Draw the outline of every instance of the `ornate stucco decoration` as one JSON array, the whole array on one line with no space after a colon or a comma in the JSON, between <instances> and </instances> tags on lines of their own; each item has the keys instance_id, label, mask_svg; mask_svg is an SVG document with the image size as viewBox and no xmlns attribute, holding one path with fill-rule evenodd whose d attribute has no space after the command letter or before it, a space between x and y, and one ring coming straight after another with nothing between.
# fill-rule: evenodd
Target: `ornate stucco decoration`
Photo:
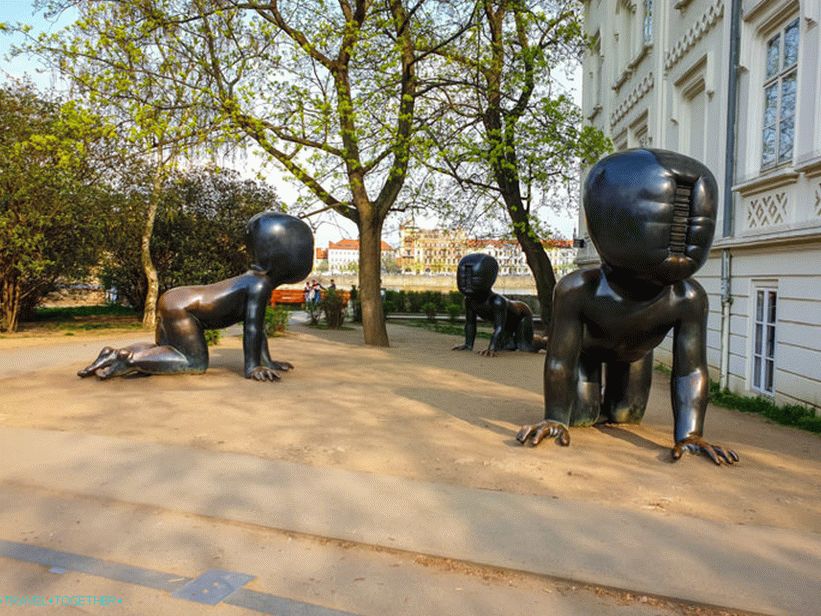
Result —
<instances>
[{"instance_id":1,"label":"ornate stucco decoration","mask_svg":"<svg viewBox=\"0 0 821 616\"><path fill-rule=\"evenodd\" d=\"M610 122L611 128L617 124L641 99L651 91L654 85L654 76L652 72L649 72L636 86L630 93L616 108L610 115Z\"/></svg>"},{"instance_id":2,"label":"ornate stucco decoration","mask_svg":"<svg viewBox=\"0 0 821 616\"><path fill-rule=\"evenodd\" d=\"M684 35L669 49L665 53L665 60L664 67L667 72L685 56L688 51L693 47L716 25L723 15L725 0L716 0L693 24L685 35Z\"/></svg>"}]
</instances>

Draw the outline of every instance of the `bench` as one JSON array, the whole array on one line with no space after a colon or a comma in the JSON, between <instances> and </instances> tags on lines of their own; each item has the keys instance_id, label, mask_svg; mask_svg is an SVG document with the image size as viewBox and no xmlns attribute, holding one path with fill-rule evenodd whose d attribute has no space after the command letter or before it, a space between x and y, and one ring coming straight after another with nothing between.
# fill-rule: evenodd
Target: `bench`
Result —
<instances>
[{"instance_id":1,"label":"bench","mask_svg":"<svg viewBox=\"0 0 821 616\"><path fill-rule=\"evenodd\" d=\"M295 304L300 305L304 304L304 291L301 289L274 289L271 295L270 305L275 306L278 304ZM347 306L350 299L350 291L336 290L341 297L343 302L343 306ZM327 292L323 290L320 295L324 298Z\"/></svg>"}]
</instances>

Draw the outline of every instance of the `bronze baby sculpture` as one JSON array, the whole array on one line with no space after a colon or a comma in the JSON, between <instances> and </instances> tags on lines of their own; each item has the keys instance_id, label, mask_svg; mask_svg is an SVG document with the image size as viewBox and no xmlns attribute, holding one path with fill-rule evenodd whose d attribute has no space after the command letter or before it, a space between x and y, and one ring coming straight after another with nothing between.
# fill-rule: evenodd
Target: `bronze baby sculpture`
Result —
<instances>
[{"instance_id":1,"label":"bronze baby sculpture","mask_svg":"<svg viewBox=\"0 0 821 616\"><path fill-rule=\"evenodd\" d=\"M105 347L91 364L77 373L81 378L95 375L101 379L138 373L147 374L198 374L206 371L210 360L203 330L223 328L243 320L244 377L262 381L274 381L280 378L279 372L293 368L291 363L271 360L264 328L264 315L273 289L281 284L300 282L310 273L313 261L313 235L307 224L292 216L274 212L263 212L252 217L246 227L246 246L253 260L250 270L241 275L208 285L176 287L166 292L159 299L155 343L136 343L120 349Z\"/></svg>"},{"instance_id":2,"label":"bronze baby sculpture","mask_svg":"<svg viewBox=\"0 0 821 616\"><path fill-rule=\"evenodd\" d=\"M708 397L706 347L707 295L699 283L690 278L707 260L716 220L717 185L712 173L700 162L685 156L662 150L637 149L616 153L601 160L591 169L584 186L583 200L590 236L603 262L600 268L580 270L567 275L556 285L544 376L545 398L545 421L522 427L517 436L518 442L538 445L545 437L555 437L562 446L570 444L568 426L585 426L603 422L638 423L643 418L648 399L653 368L653 349L673 330L673 360L671 384L675 444L671 454L676 461L686 452L706 454L715 464L732 464L739 459L735 452L704 441L703 427Z\"/></svg>"},{"instance_id":3,"label":"bronze baby sculpture","mask_svg":"<svg viewBox=\"0 0 821 616\"><path fill-rule=\"evenodd\" d=\"M532 312L526 303L509 299L492 291L492 287L498 274L498 262L490 255L479 253L473 253L462 258L458 264L457 277L457 285L460 291L465 297L465 344L455 346L452 350L472 350L476 334L478 317L493 323L494 327L489 347L479 353L486 356L495 356L499 350L515 350L535 352L544 347L543 339L536 337L534 341Z\"/></svg>"}]
</instances>

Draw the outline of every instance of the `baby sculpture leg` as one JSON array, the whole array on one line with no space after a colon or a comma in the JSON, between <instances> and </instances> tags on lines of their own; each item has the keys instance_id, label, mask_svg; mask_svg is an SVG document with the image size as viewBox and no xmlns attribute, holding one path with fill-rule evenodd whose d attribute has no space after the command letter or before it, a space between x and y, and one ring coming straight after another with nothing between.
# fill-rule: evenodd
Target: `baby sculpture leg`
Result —
<instances>
[{"instance_id":1,"label":"baby sculpture leg","mask_svg":"<svg viewBox=\"0 0 821 616\"><path fill-rule=\"evenodd\" d=\"M585 353L581 353L578 366L578 379L577 386L578 396L570 418L570 425L577 426L592 426L600 420L601 412L601 397L602 385L601 381L602 369L601 359Z\"/></svg>"},{"instance_id":2,"label":"baby sculpture leg","mask_svg":"<svg viewBox=\"0 0 821 616\"><path fill-rule=\"evenodd\" d=\"M644 415L648 402L652 377L653 363L653 355L650 351L645 357L632 363L624 362L611 362L607 364L606 373L606 384L602 409L603 420L614 423L640 423Z\"/></svg>"},{"instance_id":3,"label":"baby sculpture leg","mask_svg":"<svg viewBox=\"0 0 821 616\"><path fill-rule=\"evenodd\" d=\"M198 322L186 312L169 306L169 301L161 299L158 306L160 314L156 335L157 344L139 343L119 349L105 346L93 363L78 372L78 376L87 377L93 375L105 379L137 373L148 374L191 373L198 374L204 372L208 366L208 356L207 345Z\"/></svg>"}]
</instances>

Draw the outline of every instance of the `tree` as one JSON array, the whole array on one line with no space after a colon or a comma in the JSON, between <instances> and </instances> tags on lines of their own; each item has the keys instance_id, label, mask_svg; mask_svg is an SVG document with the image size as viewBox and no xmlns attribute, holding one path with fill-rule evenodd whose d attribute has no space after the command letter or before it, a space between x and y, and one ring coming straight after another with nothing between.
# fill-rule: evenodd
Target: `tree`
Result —
<instances>
[{"instance_id":1,"label":"tree","mask_svg":"<svg viewBox=\"0 0 821 616\"><path fill-rule=\"evenodd\" d=\"M172 172L157 192L157 211L151 248L152 261L156 265L161 292L176 286L208 284L240 274L248 268L249 260L244 243L246 222L255 214L275 207L278 201L276 190L262 182L240 178L236 172L211 168L199 168L183 172ZM107 286L114 286L127 302L139 310L145 300L147 287L139 253L134 249L139 245L142 227L132 221L145 219L146 203L141 194L151 182L152 170L147 168L143 173L144 183L135 182L129 189L118 194L117 215L111 218L107 227L107 249L103 264L102 278ZM134 170L131 177L138 179L141 174Z\"/></svg>"},{"instance_id":2,"label":"tree","mask_svg":"<svg viewBox=\"0 0 821 616\"><path fill-rule=\"evenodd\" d=\"M146 285L146 295L143 304L143 326L151 328L156 324L156 304L159 296L160 282L151 254L151 244L162 186L183 154L194 155L207 137L212 137L218 130L220 118L207 112L207 107L200 105L202 81L198 80L195 60L169 47L165 30L153 19L151 4L138 7L136 3L57 0L44 3L46 15L58 15L70 7L79 11L79 17L74 23L60 31L31 38L30 28L19 25L18 30L29 38L23 49L38 55L69 80L74 95L111 122L118 132L120 164L129 167L133 158L141 158L151 171L149 190L143 193L132 193L132 198L140 194L145 201L144 219L132 222L140 226L140 258Z\"/></svg>"},{"instance_id":3,"label":"tree","mask_svg":"<svg viewBox=\"0 0 821 616\"><path fill-rule=\"evenodd\" d=\"M469 203L502 203L534 277L541 306L543 323L547 328L552 312L552 295L556 279L548 256L540 240L544 233L535 211L562 192L570 199L577 181L582 161L593 161L609 148L609 141L597 130L584 125L579 108L557 88L556 75L560 69L577 60L585 44L581 23L582 7L578 0L479 0L480 19L464 36L436 49L439 77L447 87L431 92L441 97L448 110L430 126L431 142L439 148L438 158L423 154L431 167L456 181L461 189L475 193Z\"/></svg>"},{"instance_id":4,"label":"tree","mask_svg":"<svg viewBox=\"0 0 821 616\"><path fill-rule=\"evenodd\" d=\"M365 343L388 346L380 296L380 249L383 224L405 186L418 119L420 44L435 47L435 41L453 39L465 26L461 11L444 0L421 0L412 3L399 0L278 1L230 0L147 0L140 2L71 2L80 12L79 22L46 45L71 62L80 59L96 66L114 81L147 80L156 92L181 94L174 106L169 96L147 97L144 90L120 89L120 96L135 103L129 109L133 118L143 111L196 109L198 119L207 115L211 124L230 124L236 139L248 139L298 181L321 207L307 215L331 210L357 223L360 242L360 293ZM124 60L110 54L110 48L127 50Z\"/></svg>"},{"instance_id":5,"label":"tree","mask_svg":"<svg viewBox=\"0 0 821 616\"><path fill-rule=\"evenodd\" d=\"M21 313L34 307L54 286L57 281L82 278L97 261L103 237L103 225L108 205L105 193L97 188L97 163L102 160L101 141L106 130L98 119L73 105L45 100L29 84L13 84L0 87L0 330L16 332Z\"/></svg>"}]
</instances>

